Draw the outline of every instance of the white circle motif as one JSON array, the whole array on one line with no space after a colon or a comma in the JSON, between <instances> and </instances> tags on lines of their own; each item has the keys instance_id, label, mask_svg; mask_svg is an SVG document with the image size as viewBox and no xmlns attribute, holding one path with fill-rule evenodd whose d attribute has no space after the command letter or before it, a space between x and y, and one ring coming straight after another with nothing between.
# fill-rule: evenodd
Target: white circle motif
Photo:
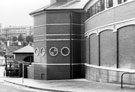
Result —
<instances>
[{"instance_id":1,"label":"white circle motif","mask_svg":"<svg viewBox=\"0 0 135 92\"><path fill-rule=\"evenodd\" d=\"M52 56L56 56L58 53L58 49L55 47L51 47L49 50L50 55Z\"/></svg>"},{"instance_id":2,"label":"white circle motif","mask_svg":"<svg viewBox=\"0 0 135 92\"><path fill-rule=\"evenodd\" d=\"M39 49L37 47L34 52L37 57L39 54Z\"/></svg>"},{"instance_id":3,"label":"white circle motif","mask_svg":"<svg viewBox=\"0 0 135 92\"><path fill-rule=\"evenodd\" d=\"M45 54L45 48L42 47L40 50L41 56L44 56Z\"/></svg>"},{"instance_id":4,"label":"white circle motif","mask_svg":"<svg viewBox=\"0 0 135 92\"><path fill-rule=\"evenodd\" d=\"M70 53L70 49L67 47L63 47L61 50L61 54L64 56L68 56Z\"/></svg>"}]
</instances>

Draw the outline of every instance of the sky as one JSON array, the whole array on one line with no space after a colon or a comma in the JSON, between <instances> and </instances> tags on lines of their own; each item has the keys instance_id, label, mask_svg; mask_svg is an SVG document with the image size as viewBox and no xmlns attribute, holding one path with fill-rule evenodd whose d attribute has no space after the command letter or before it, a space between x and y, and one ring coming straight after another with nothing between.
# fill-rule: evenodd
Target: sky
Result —
<instances>
[{"instance_id":1,"label":"sky","mask_svg":"<svg viewBox=\"0 0 135 92\"><path fill-rule=\"evenodd\" d=\"M0 25L1 23L2 27L15 26L33 26L33 17L28 14L36 10L49 4L50 2L50 0L0 0Z\"/></svg>"}]
</instances>

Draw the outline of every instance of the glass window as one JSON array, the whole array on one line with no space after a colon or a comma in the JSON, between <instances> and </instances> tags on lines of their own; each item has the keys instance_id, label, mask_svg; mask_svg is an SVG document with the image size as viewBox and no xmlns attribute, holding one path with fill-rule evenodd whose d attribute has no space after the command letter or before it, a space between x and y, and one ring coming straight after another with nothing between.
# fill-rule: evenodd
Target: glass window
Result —
<instances>
[{"instance_id":1,"label":"glass window","mask_svg":"<svg viewBox=\"0 0 135 92\"><path fill-rule=\"evenodd\" d=\"M95 15L98 11L98 7L96 2L95 5Z\"/></svg>"},{"instance_id":2,"label":"glass window","mask_svg":"<svg viewBox=\"0 0 135 92\"><path fill-rule=\"evenodd\" d=\"M118 0L118 4L121 4L122 2L122 0Z\"/></svg>"},{"instance_id":3,"label":"glass window","mask_svg":"<svg viewBox=\"0 0 135 92\"><path fill-rule=\"evenodd\" d=\"M92 16L92 6L91 8L90 6L89 11L90 16Z\"/></svg>"},{"instance_id":4,"label":"glass window","mask_svg":"<svg viewBox=\"0 0 135 92\"><path fill-rule=\"evenodd\" d=\"M105 9L105 0L100 0L101 10L101 11Z\"/></svg>"},{"instance_id":5,"label":"glass window","mask_svg":"<svg viewBox=\"0 0 135 92\"><path fill-rule=\"evenodd\" d=\"M37 47L34 52L36 57L37 56L39 55L39 49Z\"/></svg>"},{"instance_id":6,"label":"glass window","mask_svg":"<svg viewBox=\"0 0 135 92\"><path fill-rule=\"evenodd\" d=\"M45 55L45 49L43 48L42 47L40 52L42 57L43 56Z\"/></svg>"},{"instance_id":7,"label":"glass window","mask_svg":"<svg viewBox=\"0 0 135 92\"><path fill-rule=\"evenodd\" d=\"M113 7L113 0L106 0L106 8L108 8Z\"/></svg>"},{"instance_id":8,"label":"glass window","mask_svg":"<svg viewBox=\"0 0 135 92\"><path fill-rule=\"evenodd\" d=\"M55 47L51 47L49 50L50 55L52 56L56 56L58 53L58 49Z\"/></svg>"},{"instance_id":9,"label":"glass window","mask_svg":"<svg viewBox=\"0 0 135 92\"><path fill-rule=\"evenodd\" d=\"M64 56L68 56L70 53L70 49L67 47L63 47L61 50L61 54Z\"/></svg>"},{"instance_id":10,"label":"glass window","mask_svg":"<svg viewBox=\"0 0 135 92\"><path fill-rule=\"evenodd\" d=\"M92 15L96 14L96 6L94 4L92 7Z\"/></svg>"},{"instance_id":11,"label":"glass window","mask_svg":"<svg viewBox=\"0 0 135 92\"><path fill-rule=\"evenodd\" d=\"M99 0L97 3L97 9L99 13L101 10L101 4Z\"/></svg>"},{"instance_id":12,"label":"glass window","mask_svg":"<svg viewBox=\"0 0 135 92\"><path fill-rule=\"evenodd\" d=\"M90 15L89 8L86 13L86 19L90 17Z\"/></svg>"},{"instance_id":13,"label":"glass window","mask_svg":"<svg viewBox=\"0 0 135 92\"><path fill-rule=\"evenodd\" d=\"M120 4L127 1L129 0L118 0L118 4Z\"/></svg>"},{"instance_id":14,"label":"glass window","mask_svg":"<svg viewBox=\"0 0 135 92\"><path fill-rule=\"evenodd\" d=\"M90 7L87 12L87 18L91 17L92 15L92 8Z\"/></svg>"},{"instance_id":15,"label":"glass window","mask_svg":"<svg viewBox=\"0 0 135 92\"><path fill-rule=\"evenodd\" d=\"M98 13L99 11L99 3L100 5L99 0L95 5L95 12Z\"/></svg>"}]
</instances>

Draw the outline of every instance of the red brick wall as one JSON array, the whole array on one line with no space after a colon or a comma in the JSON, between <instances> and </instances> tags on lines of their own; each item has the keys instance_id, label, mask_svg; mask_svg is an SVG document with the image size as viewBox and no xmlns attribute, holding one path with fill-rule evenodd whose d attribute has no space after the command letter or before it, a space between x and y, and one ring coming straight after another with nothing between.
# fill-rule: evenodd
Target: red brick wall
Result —
<instances>
[{"instance_id":1,"label":"red brick wall","mask_svg":"<svg viewBox=\"0 0 135 92\"><path fill-rule=\"evenodd\" d=\"M109 67L119 68L126 69L135 69L135 34L135 25L128 25L130 26L126 26L119 28L117 32L112 32L112 30L109 30L103 31L99 34L100 38L98 41L99 44L99 40L100 42L100 47L97 46L98 44L95 44L96 40L91 38L90 39L90 52L91 52L90 56L91 56L95 55L95 52L100 49L100 51L99 50L98 53L100 52L100 60L100 66ZM86 78L91 80L103 82L120 83L121 80L120 79L122 72L109 71L104 69L99 69L88 67L86 65ZM131 84L135 84L135 82L134 80L135 76L133 75L128 75L124 76L124 82L127 83ZM96 61L92 59L95 57L91 57L90 60L91 63L89 64L95 64L96 66ZM91 34L91 37L94 37L94 35L92 36ZM96 54L97 57L97 52ZM94 46L94 50L93 48Z\"/></svg>"},{"instance_id":2,"label":"red brick wall","mask_svg":"<svg viewBox=\"0 0 135 92\"><path fill-rule=\"evenodd\" d=\"M112 30L107 30L100 33L100 60L101 66L113 67L117 67L116 63L117 65L117 44L116 39L117 41L116 34L117 33L113 33Z\"/></svg>"},{"instance_id":3,"label":"red brick wall","mask_svg":"<svg viewBox=\"0 0 135 92\"><path fill-rule=\"evenodd\" d=\"M98 43L99 45L98 36L99 35L93 34L89 36L90 38L90 64L95 65L99 65L99 48ZM87 56L87 58L88 58L88 57Z\"/></svg>"},{"instance_id":4,"label":"red brick wall","mask_svg":"<svg viewBox=\"0 0 135 92\"><path fill-rule=\"evenodd\" d=\"M80 14L80 12L75 14L70 12L71 11L46 11L46 13L44 13L34 16L34 21L35 26L34 31L34 38L35 42L34 43L34 47L39 49L39 52L41 48L44 47L46 51L46 55L42 56L41 56L40 52L38 56L34 56L34 60L35 64L34 64L30 67L31 71L33 66L34 69L34 78L41 79L41 74L45 73L44 74L45 78L43 79L67 79L72 78L81 77L82 66L81 65L81 34L80 36L82 28L81 22L82 20L81 18L82 14ZM68 47L70 50L70 54L66 56L63 56L61 53L61 49L64 47ZM58 50L58 54L55 56L51 56L49 52L49 51L51 47L56 47ZM79 65L71 65L71 63L79 63ZM75 41L71 41L71 39L73 40L77 40ZM44 66L41 65L43 64ZM76 15L76 19L75 17Z\"/></svg>"}]
</instances>

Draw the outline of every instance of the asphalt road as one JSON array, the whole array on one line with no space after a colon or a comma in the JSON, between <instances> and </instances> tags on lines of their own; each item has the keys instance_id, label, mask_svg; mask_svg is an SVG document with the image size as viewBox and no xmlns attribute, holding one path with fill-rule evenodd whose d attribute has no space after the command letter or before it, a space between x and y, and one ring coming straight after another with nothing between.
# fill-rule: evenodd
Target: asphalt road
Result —
<instances>
[{"instance_id":1,"label":"asphalt road","mask_svg":"<svg viewBox=\"0 0 135 92\"><path fill-rule=\"evenodd\" d=\"M47 91L37 90L33 89L24 87L14 85L2 82L0 82L0 92L49 92L51 91Z\"/></svg>"},{"instance_id":2,"label":"asphalt road","mask_svg":"<svg viewBox=\"0 0 135 92\"><path fill-rule=\"evenodd\" d=\"M4 72L4 67L2 66L0 66L0 92L49 92L51 91L46 91L38 90L30 88L26 88L26 87L19 86L12 84L6 83L3 81L4 75L3 76Z\"/></svg>"}]
</instances>

